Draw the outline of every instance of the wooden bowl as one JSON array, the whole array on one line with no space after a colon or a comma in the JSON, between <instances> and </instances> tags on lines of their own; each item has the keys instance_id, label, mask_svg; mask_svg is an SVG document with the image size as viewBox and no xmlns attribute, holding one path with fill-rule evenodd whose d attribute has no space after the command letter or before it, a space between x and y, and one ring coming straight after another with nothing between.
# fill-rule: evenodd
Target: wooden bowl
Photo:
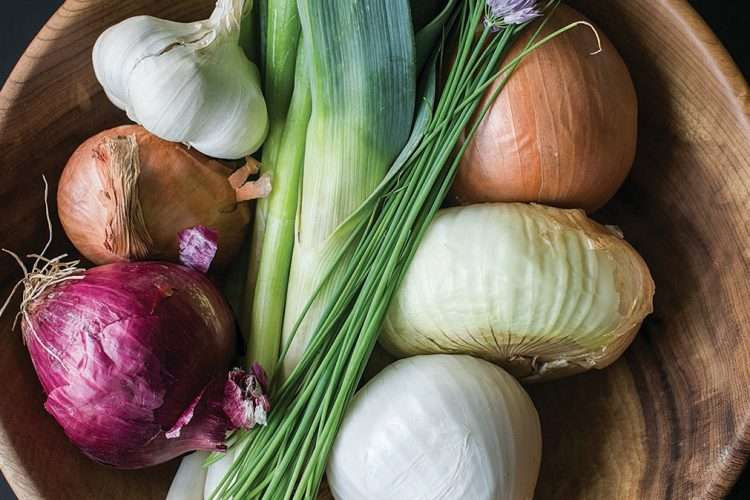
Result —
<instances>
[{"instance_id":1,"label":"wooden bowl","mask_svg":"<svg viewBox=\"0 0 750 500\"><path fill-rule=\"evenodd\" d=\"M604 28L630 66L638 91L641 111L639 153L633 174L614 202L598 218L620 226L650 264L657 283L656 310L624 357L609 369L529 388L541 414L544 433L544 457L537 498L563 499L706 499L723 497L743 467L750 447L750 223L750 121L748 117L748 87L717 39L684 0L577 0L570 2ZM60 171L75 147L92 133L125 122L124 116L110 105L95 80L90 63L90 51L98 34L106 27L131 15L148 13L181 20L197 20L210 12L212 0L153 1L149 0L68 0L35 38L0 93L0 149L2 156L0 243L20 253L38 251L46 240L41 177L45 173L54 190ZM134 472L116 471L90 462L71 445L43 407L43 396L18 332L11 332L12 313L1 318L0 341L0 466L20 498L89 499L162 499L176 464ZM20 275L10 257L0 260L3 298ZM57 222L54 252L71 248Z\"/></svg>"}]
</instances>

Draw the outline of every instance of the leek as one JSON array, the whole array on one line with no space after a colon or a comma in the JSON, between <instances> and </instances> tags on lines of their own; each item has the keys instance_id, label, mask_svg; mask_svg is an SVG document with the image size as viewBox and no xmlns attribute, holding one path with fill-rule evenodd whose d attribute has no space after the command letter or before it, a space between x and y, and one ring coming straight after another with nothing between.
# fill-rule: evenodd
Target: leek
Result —
<instances>
[{"instance_id":1,"label":"leek","mask_svg":"<svg viewBox=\"0 0 750 500\"><path fill-rule=\"evenodd\" d=\"M407 0L331 1L300 0L299 5L309 66L313 107L307 135L299 214L288 286L283 332L286 339L310 296L321 284L321 280L342 244L350 235L336 230L362 203L382 180L389 166L406 142L412 123L416 89L414 37L409 6ZM330 300L339 278L335 272L307 314L284 362L284 370L287 374L302 355L311 331L316 325L324 304Z\"/></svg>"},{"instance_id":2,"label":"leek","mask_svg":"<svg viewBox=\"0 0 750 500\"><path fill-rule=\"evenodd\" d=\"M263 63L269 110L270 129L263 153L263 171L271 175L274 189L270 197L257 203L250 264L241 275L247 276L245 300L250 310L241 312L239 316L246 320L242 330L248 334L248 362L257 361L271 372L278 357L286 298L293 238L290 215L297 204L297 193L301 166L298 154L304 150L306 124L310 111L301 105L286 112L291 81L302 60L292 66L289 51L298 38L300 29L296 2L287 0L271 0L260 4L266 29L264 36L265 49ZM416 37L418 69L422 67L457 0L448 0L441 10L434 3L414 0L412 6L421 28ZM303 92L297 89L298 81L293 92Z\"/></svg>"}]
</instances>

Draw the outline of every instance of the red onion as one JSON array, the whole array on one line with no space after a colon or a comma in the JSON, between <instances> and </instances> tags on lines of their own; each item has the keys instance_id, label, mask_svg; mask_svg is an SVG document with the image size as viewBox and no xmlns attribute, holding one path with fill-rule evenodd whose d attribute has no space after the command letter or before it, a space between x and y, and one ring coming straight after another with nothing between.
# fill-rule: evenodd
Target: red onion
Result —
<instances>
[{"instance_id":1,"label":"red onion","mask_svg":"<svg viewBox=\"0 0 750 500\"><path fill-rule=\"evenodd\" d=\"M178 236L180 263L186 266L203 273L207 272L217 252L217 244L219 236L218 232L210 229L204 226L198 226L181 231Z\"/></svg>"},{"instance_id":2,"label":"red onion","mask_svg":"<svg viewBox=\"0 0 750 500\"><path fill-rule=\"evenodd\" d=\"M92 459L121 468L132 469L161 463L192 450L223 450L227 432L236 428L250 428L256 423L264 423L269 406L263 391L264 377L258 365L249 374L237 369L228 372L235 346L234 324L229 308L214 285L200 273L187 267L163 262L126 262L109 264L83 271L76 267L77 263L37 257L31 270L25 273L21 310L22 330L35 370L47 396L45 407L54 417L74 444ZM198 232L209 239L192 248L199 265L207 250L211 254L210 233Z\"/></svg>"}]
</instances>

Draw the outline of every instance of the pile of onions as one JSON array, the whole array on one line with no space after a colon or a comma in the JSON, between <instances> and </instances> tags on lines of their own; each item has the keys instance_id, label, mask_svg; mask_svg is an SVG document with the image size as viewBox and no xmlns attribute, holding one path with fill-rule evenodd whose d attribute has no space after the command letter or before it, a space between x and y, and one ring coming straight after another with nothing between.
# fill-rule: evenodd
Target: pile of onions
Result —
<instances>
[{"instance_id":1,"label":"pile of onions","mask_svg":"<svg viewBox=\"0 0 750 500\"><path fill-rule=\"evenodd\" d=\"M56 419L72 442L93 460L128 470L158 464L193 450L224 450L227 431L263 423L270 406L263 392L265 376L257 365L248 373L238 369L228 370L234 354L235 330L231 312L218 290L204 275L188 267L164 262L125 262L109 264L84 271L76 267L77 263L36 256L29 271L17 257L25 273L20 317L24 339L37 375L47 396L44 408ZM203 266L210 239L182 236L187 253L182 260ZM198 240L202 245L189 243Z\"/></svg>"},{"instance_id":2,"label":"pile of onions","mask_svg":"<svg viewBox=\"0 0 750 500\"><path fill-rule=\"evenodd\" d=\"M637 134L637 98L628 70L612 43L598 30L602 51L592 55L597 49L597 36L583 26L569 31L526 56L501 93L480 126L475 137L463 156L452 190L453 197L461 204L508 201L533 202L568 208L581 208L592 211L604 205L616 192L628 174L634 160ZM583 15L561 4L545 25L543 33L548 34L574 22L587 20ZM535 30L533 25L518 41L508 60L521 50ZM487 97L495 90L493 86L487 92Z\"/></svg>"},{"instance_id":3,"label":"pile of onions","mask_svg":"<svg viewBox=\"0 0 750 500\"><path fill-rule=\"evenodd\" d=\"M96 264L133 260L154 259L176 261L178 256L177 234L184 229L199 225L206 226L219 234L219 247L214 266L225 267L238 252L250 219L249 207L245 201L267 195L271 188L267 176L255 182L246 182L248 175L257 171L257 164L250 159L246 165L234 172L228 167L180 144L160 139L139 126L129 125L104 131L86 140L69 159L61 177L57 197L59 217L67 235L82 255Z\"/></svg>"}]
</instances>

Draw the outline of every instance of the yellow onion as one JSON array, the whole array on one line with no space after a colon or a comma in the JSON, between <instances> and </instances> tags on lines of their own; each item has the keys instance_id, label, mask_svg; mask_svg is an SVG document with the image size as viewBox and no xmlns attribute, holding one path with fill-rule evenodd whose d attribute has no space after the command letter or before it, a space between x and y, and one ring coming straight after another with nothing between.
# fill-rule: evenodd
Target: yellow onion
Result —
<instances>
[{"instance_id":1,"label":"yellow onion","mask_svg":"<svg viewBox=\"0 0 750 500\"><path fill-rule=\"evenodd\" d=\"M552 379L594 368L603 368L617 359L632 341L644 317L651 312L654 285L646 263L615 229L607 228L587 218L583 210L568 210L518 203L498 203L456 207L440 211L429 228L387 313L381 338L384 347L396 356L437 353L471 354L498 363L519 377L528 380Z\"/></svg>"},{"instance_id":2,"label":"yellow onion","mask_svg":"<svg viewBox=\"0 0 750 500\"><path fill-rule=\"evenodd\" d=\"M183 145L159 139L139 126L127 125L104 131L86 140L71 156L61 176L57 197L59 218L69 238L82 255L95 264L103 264L121 261L153 259L177 261L179 252L177 234L184 229L200 225L218 233L218 251L213 265L223 267L236 255L250 219L248 200L266 195L271 188L266 176L255 182L246 182L247 177L258 169L252 160L236 171Z\"/></svg>"},{"instance_id":3,"label":"yellow onion","mask_svg":"<svg viewBox=\"0 0 750 500\"><path fill-rule=\"evenodd\" d=\"M619 188L628 174L634 160L637 134L637 100L633 84L627 68L615 48L600 29L596 28L601 41L601 52L592 55L597 49L597 37L583 26L568 31L525 57L489 111L462 159L452 190L453 197L460 204L483 202L535 202L562 207L594 210L605 204ZM576 21L587 21L583 15L561 4L549 20L543 32L550 33ZM535 24L519 40L506 61L518 53L526 44ZM487 90L487 97L493 92L494 87Z\"/></svg>"}]
</instances>

